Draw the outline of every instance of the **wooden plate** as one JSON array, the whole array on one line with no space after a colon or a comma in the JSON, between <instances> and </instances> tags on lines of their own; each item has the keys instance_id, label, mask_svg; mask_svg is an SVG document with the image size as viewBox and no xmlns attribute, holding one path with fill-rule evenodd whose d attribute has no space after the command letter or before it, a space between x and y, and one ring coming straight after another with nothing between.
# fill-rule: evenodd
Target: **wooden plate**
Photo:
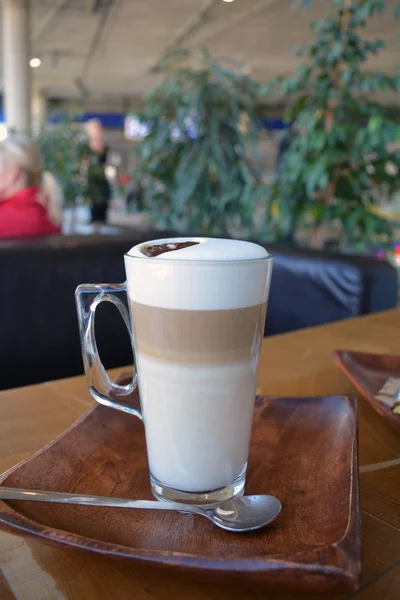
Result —
<instances>
[{"instance_id":1,"label":"wooden plate","mask_svg":"<svg viewBox=\"0 0 400 600\"><path fill-rule=\"evenodd\" d=\"M365 353L343 351L339 350L334 352L334 358L339 367L350 380L356 389L389 424L400 431L400 416L395 414L384 404L375 398L376 393L380 390L389 376L400 377L400 356L390 355L381 355Z\"/></svg>"},{"instance_id":2,"label":"wooden plate","mask_svg":"<svg viewBox=\"0 0 400 600\"><path fill-rule=\"evenodd\" d=\"M357 418L355 401L339 396L314 398L257 398L246 491L251 494L269 493L277 496L283 503L282 514L272 526L249 534L236 534L223 531L204 519L191 515L93 507L20 502L0 502L0 527L16 534L39 537L46 541L110 556L135 560L142 566L162 566L188 572L201 578L240 579L287 591L306 592L338 592L357 589L361 568L357 465ZM98 405L61 436L30 459L18 465L0 477L5 486L135 498L151 498L142 422L135 418Z\"/></svg>"}]
</instances>

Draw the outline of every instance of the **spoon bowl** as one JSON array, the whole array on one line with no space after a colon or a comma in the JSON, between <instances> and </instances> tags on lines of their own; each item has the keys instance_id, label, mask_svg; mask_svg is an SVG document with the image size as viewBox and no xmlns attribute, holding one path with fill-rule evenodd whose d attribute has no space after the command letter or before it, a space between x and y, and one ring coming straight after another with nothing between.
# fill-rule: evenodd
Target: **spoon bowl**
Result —
<instances>
[{"instance_id":1,"label":"spoon bowl","mask_svg":"<svg viewBox=\"0 0 400 600\"><path fill-rule=\"evenodd\" d=\"M242 532L256 530L269 524L274 521L281 511L281 503L276 497L269 495L250 495L229 500L221 504L211 511L206 511L212 513L212 518L213 522L222 528L231 531Z\"/></svg>"}]
</instances>

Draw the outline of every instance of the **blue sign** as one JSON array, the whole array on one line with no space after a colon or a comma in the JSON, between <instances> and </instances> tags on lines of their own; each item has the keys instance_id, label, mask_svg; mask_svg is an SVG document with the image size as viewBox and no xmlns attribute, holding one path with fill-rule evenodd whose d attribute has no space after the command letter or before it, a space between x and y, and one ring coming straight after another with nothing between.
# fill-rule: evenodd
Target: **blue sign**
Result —
<instances>
[{"instance_id":1,"label":"blue sign","mask_svg":"<svg viewBox=\"0 0 400 600\"><path fill-rule=\"evenodd\" d=\"M101 113L90 112L84 113L76 117L76 122L85 122L91 119L98 119L102 124L104 128L125 130L124 129L126 115L122 113ZM262 119L262 127L272 131L280 131L288 128L288 124L281 119L277 118L268 118L266 119ZM62 120L65 116L65 112L61 111L59 113L53 114L49 120L50 123L56 123ZM0 109L0 123L4 121L4 111Z\"/></svg>"},{"instance_id":2,"label":"blue sign","mask_svg":"<svg viewBox=\"0 0 400 600\"><path fill-rule=\"evenodd\" d=\"M118 113L91 113L86 113L78 114L73 120L77 122L85 122L92 119L96 119L100 121L104 128L123 129L124 125L125 115ZM50 117L49 122L54 124L60 122L65 118L66 114L63 110L59 112L54 114Z\"/></svg>"},{"instance_id":3,"label":"blue sign","mask_svg":"<svg viewBox=\"0 0 400 600\"><path fill-rule=\"evenodd\" d=\"M263 127L269 130L276 130L281 131L286 129L290 126L285 122L281 119L276 118L274 119L262 119Z\"/></svg>"}]
</instances>

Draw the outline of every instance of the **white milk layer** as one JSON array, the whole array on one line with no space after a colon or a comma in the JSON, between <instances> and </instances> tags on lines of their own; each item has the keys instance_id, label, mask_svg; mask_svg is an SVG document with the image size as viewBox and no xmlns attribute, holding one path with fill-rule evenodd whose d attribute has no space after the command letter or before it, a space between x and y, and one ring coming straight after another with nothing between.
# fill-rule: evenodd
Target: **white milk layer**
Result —
<instances>
[{"instance_id":1,"label":"white milk layer","mask_svg":"<svg viewBox=\"0 0 400 600\"><path fill-rule=\"evenodd\" d=\"M160 361L139 353L137 360L140 391L150 470L153 476L168 487L187 492L211 491L232 483L246 469L255 397L256 374L254 365L249 363L211 367L181 365Z\"/></svg>"},{"instance_id":2,"label":"white milk layer","mask_svg":"<svg viewBox=\"0 0 400 600\"><path fill-rule=\"evenodd\" d=\"M233 240L217 240L205 238L190 238L191 241L202 240L198 245L166 253L154 258L146 257L140 252L140 248L151 243L141 244L133 248L125 258L125 265L129 295L132 301L144 304L164 308L188 310L215 310L253 306L264 303L267 297L267 291L272 260L261 260L269 257L265 249L253 243ZM189 237L167 240L156 240L150 244L159 244L168 242L189 241Z\"/></svg>"}]
</instances>

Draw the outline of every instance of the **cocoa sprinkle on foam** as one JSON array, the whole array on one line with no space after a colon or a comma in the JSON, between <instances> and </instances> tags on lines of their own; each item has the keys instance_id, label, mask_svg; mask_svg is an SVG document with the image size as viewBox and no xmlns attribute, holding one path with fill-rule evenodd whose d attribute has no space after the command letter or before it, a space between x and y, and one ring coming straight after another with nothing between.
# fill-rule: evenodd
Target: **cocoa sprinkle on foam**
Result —
<instances>
[{"instance_id":1,"label":"cocoa sprinkle on foam","mask_svg":"<svg viewBox=\"0 0 400 600\"><path fill-rule=\"evenodd\" d=\"M141 253L148 257L155 257L165 253L196 245L200 242L189 241L191 242L164 243L164 244L147 246L141 249Z\"/></svg>"}]
</instances>

